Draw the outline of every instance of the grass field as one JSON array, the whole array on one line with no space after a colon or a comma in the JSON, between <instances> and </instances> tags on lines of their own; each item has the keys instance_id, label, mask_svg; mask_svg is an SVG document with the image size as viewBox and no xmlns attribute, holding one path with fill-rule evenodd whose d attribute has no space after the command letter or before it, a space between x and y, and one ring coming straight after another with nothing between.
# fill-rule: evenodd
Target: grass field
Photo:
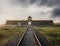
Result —
<instances>
[{"instance_id":1,"label":"grass field","mask_svg":"<svg viewBox=\"0 0 60 46\"><path fill-rule=\"evenodd\" d=\"M15 26L16 27L9 26L5 26L7 27L1 27L0 30L0 45L3 44L8 41L11 37L17 35L15 34L19 34L19 35L23 33L24 32L26 28L25 27L21 27Z\"/></svg>"},{"instance_id":2,"label":"grass field","mask_svg":"<svg viewBox=\"0 0 60 46\"><path fill-rule=\"evenodd\" d=\"M46 37L46 38L51 45L52 46L60 46L60 27L37 27L36 29L39 31L42 36Z\"/></svg>"}]
</instances>

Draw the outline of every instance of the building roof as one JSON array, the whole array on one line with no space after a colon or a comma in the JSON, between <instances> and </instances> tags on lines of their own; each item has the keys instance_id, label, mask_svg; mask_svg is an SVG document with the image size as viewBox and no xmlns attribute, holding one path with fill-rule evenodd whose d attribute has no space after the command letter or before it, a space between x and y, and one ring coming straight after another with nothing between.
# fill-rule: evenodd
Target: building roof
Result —
<instances>
[{"instance_id":1,"label":"building roof","mask_svg":"<svg viewBox=\"0 0 60 46\"><path fill-rule=\"evenodd\" d=\"M11 22L12 21L29 21L27 20L6 20ZM34 21L54 21L52 20L31 20Z\"/></svg>"}]
</instances>

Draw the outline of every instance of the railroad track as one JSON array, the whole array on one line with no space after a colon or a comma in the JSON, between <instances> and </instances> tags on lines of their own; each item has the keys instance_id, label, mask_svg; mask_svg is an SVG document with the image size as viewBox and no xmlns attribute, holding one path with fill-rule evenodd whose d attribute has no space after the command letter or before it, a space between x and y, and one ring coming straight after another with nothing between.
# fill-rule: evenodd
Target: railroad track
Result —
<instances>
[{"instance_id":1,"label":"railroad track","mask_svg":"<svg viewBox=\"0 0 60 46\"><path fill-rule=\"evenodd\" d=\"M41 46L41 45L34 31L32 26L28 26L27 30L26 31L22 36L20 40L17 45L18 46Z\"/></svg>"}]
</instances>

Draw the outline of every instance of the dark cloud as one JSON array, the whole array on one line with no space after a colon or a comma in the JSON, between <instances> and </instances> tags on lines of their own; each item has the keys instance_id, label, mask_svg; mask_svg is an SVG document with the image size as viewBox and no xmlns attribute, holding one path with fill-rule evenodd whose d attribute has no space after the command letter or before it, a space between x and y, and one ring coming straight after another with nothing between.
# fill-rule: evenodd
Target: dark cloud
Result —
<instances>
[{"instance_id":1,"label":"dark cloud","mask_svg":"<svg viewBox=\"0 0 60 46\"><path fill-rule=\"evenodd\" d=\"M12 0L10 1L14 4L22 5L22 4L26 5L27 4L31 4L32 2L32 4L36 2L38 0Z\"/></svg>"},{"instance_id":2,"label":"dark cloud","mask_svg":"<svg viewBox=\"0 0 60 46\"><path fill-rule=\"evenodd\" d=\"M20 1L23 3L29 3L27 2L32 3L34 3L39 0L17 0Z\"/></svg>"},{"instance_id":3,"label":"dark cloud","mask_svg":"<svg viewBox=\"0 0 60 46\"><path fill-rule=\"evenodd\" d=\"M37 5L41 6L45 5L48 6L52 6L52 7L56 6L60 6L60 0L11 0L12 3L16 5L16 4L19 5L27 6L37 3ZM41 3L38 2L42 1L41 2Z\"/></svg>"},{"instance_id":4,"label":"dark cloud","mask_svg":"<svg viewBox=\"0 0 60 46\"><path fill-rule=\"evenodd\" d=\"M38 4L41 0L10 0L10 2L12 5L16 5L25 6L29 6L36 3Z\"/></svg>"},{"instance_id":5,"label":"dark cloud","mask_svg":"<svg viewBox=\"0 0 60 46\"><path fill-rule=\"evenodd\" d=\"M60 0L41 0L41 5L53 6L55 6L60 5Z\"/></svg>"},{"instance_id":6,"label":"dark cloud","mask_svg":"<svg viewBox=\"0 0 60 46\"><path fill-rule=\"evenodd\" d=\"M19 1L23 3L27 3L30 2L28 3L32 4L40 0L17 0L19 3Z\"/></svg>"},{"instance_id":7,"label":"dark cloud","mask_svg":"<svg viewBox=\"0 0 60 46\"><path fill-rule=\"evenodd\" d=\"M37 1L39 0L30 0L30 4L31 2L32 4L36 2Z\"/></svg>"},{"instance_id":8,"label":"dark cloud","mask_svg":"<svg viewBox=\"0 0 60 46\"><path fill-rule=\"evenodd\" d=\"M52 13L52 16L50 17L55 18L60 18L60 8L55 8Z\"/></svg>"}]
</instances>

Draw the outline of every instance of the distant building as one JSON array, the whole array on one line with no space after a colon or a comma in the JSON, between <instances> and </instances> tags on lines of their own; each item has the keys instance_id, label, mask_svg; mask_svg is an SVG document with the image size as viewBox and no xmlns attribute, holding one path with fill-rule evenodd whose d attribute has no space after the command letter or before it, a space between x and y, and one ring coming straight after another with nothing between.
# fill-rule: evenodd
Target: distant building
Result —
<instances>
[{"instance_id":1,"label":"distant building","mask_svg":"<svg viewBox=\"0 0 60 46\"><path fill-rule=\"evenodd\" d=\"M6 21L6 25L27 25L29 24L34 25L53 25L53 20L32 20L32 17L30 16L29 15L28 20L8 20Z\"/></svg>"}]
</instances>

